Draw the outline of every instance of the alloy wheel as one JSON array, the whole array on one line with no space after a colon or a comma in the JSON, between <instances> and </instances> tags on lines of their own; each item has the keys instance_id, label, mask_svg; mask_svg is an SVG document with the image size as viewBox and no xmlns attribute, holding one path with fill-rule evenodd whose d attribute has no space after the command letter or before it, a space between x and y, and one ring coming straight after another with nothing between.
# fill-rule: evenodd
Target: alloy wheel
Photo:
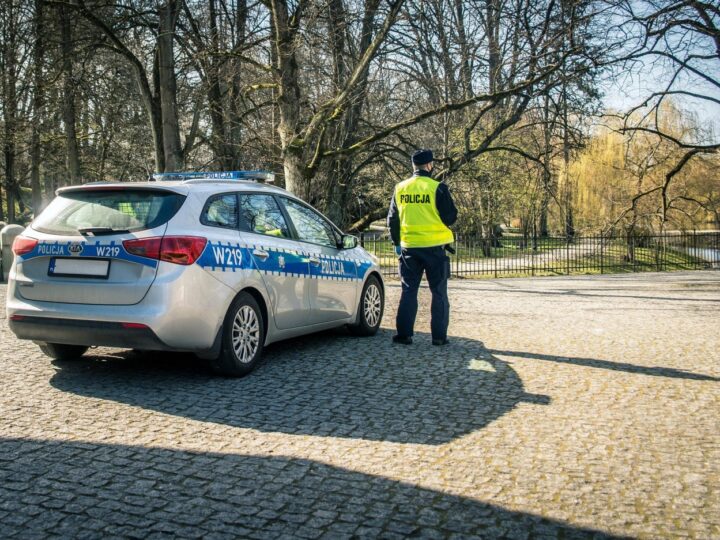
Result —
<instances>
[{"instance_id":1,"label":"alloy wheel","mask_svg":"<svg viewBox=\"0 0 720 540\"><path fill-rule=\"evenodd\" d=\"M233 322L232 331L232 344L235 355L238 360L243 363L248 363L252 361L258 349L260 341L260 326L257 314L250 306L244 305L237 312Z\"/></svg>"},{"instance_id":2,"label":"alloy wheel","mask_svg":"<svg viewBox=\"0 0 720 540\"><path fill-rule=\"evenodd\" d=\"M366 290L363 305L365 320L370 327L374 327L378 324L381 314L382 300L379 288L374 284L370 284Z\"/></svg>"}]
</instances>

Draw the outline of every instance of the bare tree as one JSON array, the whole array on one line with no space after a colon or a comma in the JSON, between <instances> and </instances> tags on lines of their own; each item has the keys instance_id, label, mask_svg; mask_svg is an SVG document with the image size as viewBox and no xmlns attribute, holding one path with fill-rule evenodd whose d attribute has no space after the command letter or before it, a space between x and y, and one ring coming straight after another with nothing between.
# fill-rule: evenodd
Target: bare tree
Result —
<instances>
[{"instance_id":1,"label":"bare tree","mask_svg":"<svg viewBox=\"0 0 720 540\"><path fill-rule=\"evenodd\" d=\"M642 1L613 4L618 17L623 19L616 29L620 36L632 38L618 61L624 70L666 75L665 86L651 92L624 116L623 132L646 133L672 144L681 152L673 166L668 169L662 182L639 194L639 198L659 193L661 201L661 230L665 227L674 205L669 190L672 182L690 162L698 156L719 153L720 141L713 137L695 138L678 138L664 129L663 104L672 98L690 98L706 104L720 105L720 79L716 75L720 66L720 9L713 2L664 0L660 2Z\"/></svg>"},{"instance_id":2,"label":"bare tree","mask_svg":"<svg viewBox=\"0 0 720 540\"><path fill-rule=\"evenodd\" d=\"M81 175L80 166L80 154L76 126L76 87L73 66L74 49L70 16L70 11L67 6L61 5L57 8L60 22L61 36L62 70L63 86L63 123L65 131L66 145L66 168L70 185L79 183Z\"/></svg>"}]
</instances>

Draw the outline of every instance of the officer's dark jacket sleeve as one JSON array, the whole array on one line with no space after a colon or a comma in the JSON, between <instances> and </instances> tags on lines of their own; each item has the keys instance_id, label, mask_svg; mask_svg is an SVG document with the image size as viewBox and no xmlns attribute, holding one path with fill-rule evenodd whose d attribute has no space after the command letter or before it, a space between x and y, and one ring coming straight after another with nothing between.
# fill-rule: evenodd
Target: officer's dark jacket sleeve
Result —
<instances>
[{"instance_id":1,"label":"officer's dark jacket sleeve","mask_svg":"<svg viewBox=\"0 0 720 540\"><path fill-rule=\"evenodd\" d=\"M393 245L398 246L400 245L400 223L399 214L395 199L395 194L393 193L387 218L387 226L389 227L392 241Z\"/></svg>"},{"instance_id":2,"label":"officer's dark jacket sleeve","mask_svg":"<svg viewBox=\"0 0 720 540\"><path fill-rule=\"evenodd\" d=\"M436 207L443 223L448 227L454 224L457 219L457 210L449 190L446 184L440 183L438 186L436 193Z\"/></svg>"}]
</instances>

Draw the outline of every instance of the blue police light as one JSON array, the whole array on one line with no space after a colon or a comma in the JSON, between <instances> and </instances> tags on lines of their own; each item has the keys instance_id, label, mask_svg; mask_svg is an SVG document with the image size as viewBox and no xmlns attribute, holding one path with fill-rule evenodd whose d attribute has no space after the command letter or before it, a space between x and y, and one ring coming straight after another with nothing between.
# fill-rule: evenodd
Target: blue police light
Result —
<instances>
[{"instance_id":1,"label":"blue police light","mask_svg":"<svg viewBox=\"0 0 720 540\"><path fill-rule=\"evenodd\" d=\"M245 180L274 183L274 173L266 171L256 170L254 171L233 171L211 172L186 172L154 173L152 177L154 181L180 181L196 179L239 180Z\"/></svg>"}]
</instances>

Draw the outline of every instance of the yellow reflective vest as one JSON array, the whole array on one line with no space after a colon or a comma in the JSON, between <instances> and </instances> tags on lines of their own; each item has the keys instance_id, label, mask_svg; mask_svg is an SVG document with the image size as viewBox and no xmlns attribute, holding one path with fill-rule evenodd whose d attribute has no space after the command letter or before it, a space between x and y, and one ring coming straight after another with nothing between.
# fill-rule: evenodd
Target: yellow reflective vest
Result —
<instances>
[{"instance_id":1,"label":"yellow reflective vest","mask_svg":"<svg viewBox=\"0 0 720 540\"><path fill-rule=\"evenodd\" d=\"M439 182L429 177L423 176L414 176L396 185L394 196L396 206L398 210L400 223L400 239L402 247L407 248L433 247L453 243L454 239L452 231L442 222L436 206L436 194Z\"/></svg>"}]
</instances>

